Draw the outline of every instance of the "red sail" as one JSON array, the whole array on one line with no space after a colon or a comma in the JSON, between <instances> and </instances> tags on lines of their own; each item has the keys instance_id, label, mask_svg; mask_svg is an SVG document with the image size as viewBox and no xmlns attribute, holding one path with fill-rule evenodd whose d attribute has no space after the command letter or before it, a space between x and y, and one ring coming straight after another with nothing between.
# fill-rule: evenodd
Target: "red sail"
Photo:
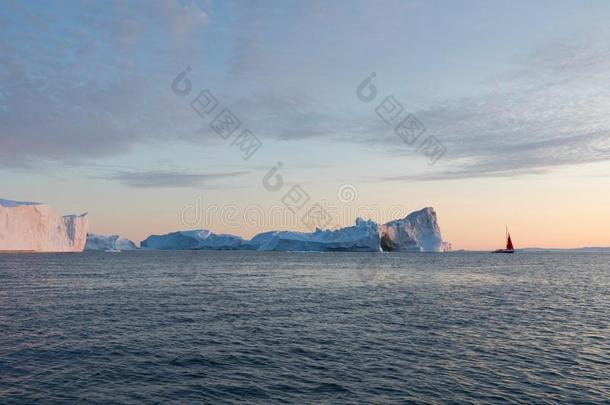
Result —
<instances>
[{"instance_id":1,"label":"red sail","mask_svg":"<svg viewBox=\"0 0 610 405\"><path fill-rule=\"evenodd\" d=\"M508 234L507 243L506 249L509 250L514 250L513 244L511 239L510 234Z\"/></svg>"}]
</instances>

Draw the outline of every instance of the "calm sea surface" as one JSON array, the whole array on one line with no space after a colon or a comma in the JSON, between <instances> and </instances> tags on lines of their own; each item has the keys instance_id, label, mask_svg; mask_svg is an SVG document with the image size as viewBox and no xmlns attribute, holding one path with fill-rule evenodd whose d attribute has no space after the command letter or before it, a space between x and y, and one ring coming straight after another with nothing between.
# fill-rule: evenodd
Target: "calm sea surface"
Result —
<instances>
[{"instance_id":1,"label":"calm sea surface","mask_svg":"<svg viewBox=\"0 0 610 405\"><path fill-rule=\"evenodd\" d=\"M610 255L561 253L500 255L470 253L421 254L203 252L199 251L0 255L0 403L47 402L213 402L383 403L432 402L609 403L610 397Z\"/></svg>"}]
</instances>

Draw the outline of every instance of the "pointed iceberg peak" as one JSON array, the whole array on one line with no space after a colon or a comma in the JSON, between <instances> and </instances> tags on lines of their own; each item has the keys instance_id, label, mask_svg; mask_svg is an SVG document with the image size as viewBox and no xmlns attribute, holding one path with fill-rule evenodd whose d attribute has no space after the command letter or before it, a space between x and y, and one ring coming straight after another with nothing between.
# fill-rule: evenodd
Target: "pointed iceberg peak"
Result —
<instances>
[{"instance_id":1,"label":"pointed iceberg peak","mask_svg":"<svg viewBox=\"0 0 610 405\"><path fill-rule=\"evenodd\" d=\"M391 221L381 226L380 227L382 249L388 251L426 251L439 252L443 251L443 242L435 211L433 207L427 207L409 214L405 218Z\"/></svg>"},{"instance_id":2,"label":"pointed iceberg peak","mask_svg":"<svg viewBox=\"0 0 610 405\"><path fill-rule=\"evenodd\" d=\"M432 207L426 207L416 211L412 212L408 214L404 219L420 217L425 218L434 218L435 221L436 219L436 212L434 208Z\"/></svg>"}]
</instances>

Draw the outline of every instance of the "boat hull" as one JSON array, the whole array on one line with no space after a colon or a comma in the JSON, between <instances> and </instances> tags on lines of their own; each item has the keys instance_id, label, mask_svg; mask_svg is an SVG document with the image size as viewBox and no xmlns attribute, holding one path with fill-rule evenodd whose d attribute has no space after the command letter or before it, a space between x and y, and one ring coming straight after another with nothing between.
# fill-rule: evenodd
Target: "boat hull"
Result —
<instances>
[{"instance_id":1,"label":"boat hull","mask_svg":"<svg viewBox=\"0 0 610 405\"><path fill-rule=\"evenodd\" d=\"M514 253L514 250L510 249L499 249L490 253L503 253L510 254Z\"/></svg>"}]
</instances>

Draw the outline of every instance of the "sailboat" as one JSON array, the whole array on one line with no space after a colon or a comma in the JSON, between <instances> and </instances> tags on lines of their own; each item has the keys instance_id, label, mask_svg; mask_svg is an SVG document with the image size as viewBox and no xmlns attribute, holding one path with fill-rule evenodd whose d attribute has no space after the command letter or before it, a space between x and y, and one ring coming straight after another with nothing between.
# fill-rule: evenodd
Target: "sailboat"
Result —
<instances>
[{"instance_id":1,"label":"sailboat","mask_svg":"<svg viewBox=\"0 0 610 405\"><path fill-rule=\"evenodd\" d=\"M511 238L510 234L506 228L506 248L493 251L492 253L514 253L514 247Z\"/></svg>"}]
</instances>

